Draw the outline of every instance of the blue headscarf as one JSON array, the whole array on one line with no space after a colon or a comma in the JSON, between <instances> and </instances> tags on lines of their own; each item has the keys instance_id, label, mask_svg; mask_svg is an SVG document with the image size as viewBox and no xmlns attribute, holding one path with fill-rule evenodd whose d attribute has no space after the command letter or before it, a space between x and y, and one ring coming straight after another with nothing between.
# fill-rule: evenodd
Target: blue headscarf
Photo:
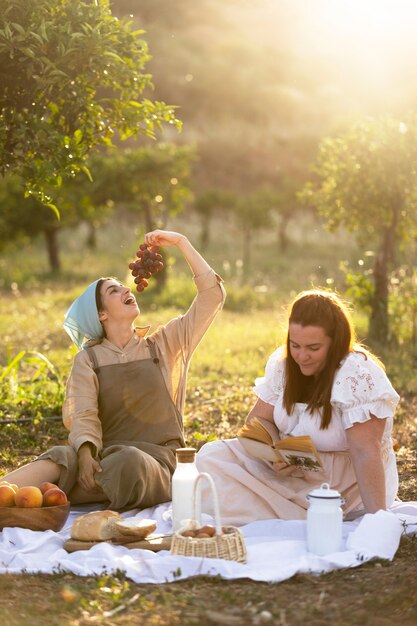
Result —
<instances>
[{"instance_id":1,"label":"blue headscarf","mask_svg":"<svg viewBox=\"0 0 417 626\"><path fill-rule=\"evenodd\" d=\"M72 340L80 351L84 345L84 340L99 339L103 337L103 329L99 319L96 302L96 291L97 283L103 279L98 279L87 287L85 291L72 303L65 315L64 329L69 335Z\"/></svg>"}]
</instances>

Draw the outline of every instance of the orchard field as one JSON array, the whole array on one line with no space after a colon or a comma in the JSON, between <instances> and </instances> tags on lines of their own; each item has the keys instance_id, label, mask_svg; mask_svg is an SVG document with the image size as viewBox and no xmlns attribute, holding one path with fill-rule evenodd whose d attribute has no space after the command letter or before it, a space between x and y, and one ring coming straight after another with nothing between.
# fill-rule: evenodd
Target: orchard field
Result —
<instances>
[{"instance_id":1,"label":"orchard field","mask_svg":"<svg viewBox=\"0 0 417 626\"><path fill-rule=\"evenodd\" d=\"M82 578L61 573L53 576L38 575L0 576L0 618L9 626L44 624L78 626L96 623L109 625L130 624L185 626L212 624L242 625L267 623L294 626L305 624L369 625L416 624L417 602L412 582L417 576L417 539L405 537L393 562L371 562L361 567L317 577L302 575L279 584L254 583L250 581L231 582L202 578L164 585L136 585L121 575ZM240 233L220 222L214 224L206 258L225 280L228 296L226 307L207 334L194 357L190 372L185 420L187 444L198 446L210 439L233 436L253 403L251 388L255 377L261 375L267 356L282 338L286 305L297 291L314 286L336 288L343 296L345 289L341 261L355 267L362 254L346 235L326 235L318 223L306 217L289 228L290 243L286 251L280 250L274 233L256 235L251 250L245 249ZM98 276L115 275L124 281L130 280L128 266L144 233L130 224L110 224L98 233L98 249L89 252L84 244L86 234L82 229L63 233L61 240L63 268L59 276L49 273L41 244L32 243L0 259L0 379L0 433L1 445L0 474L35 457L39 451L67 437L59 418L63 387L75 352L62 328L63 313L82 288ZM401 479L400 499L417 500L416 461L416 376L412 350L398 336L395 346L374 347L402 398L397 417L395 435L399 443L398 462ZM188 306L194 294L186 267L177 256L169 257L167 285L158 295L150 278L150 287L137 297L142 311L139 323L156 327ZM198 248L199 226L192 218L170 222L170 228L184 231ZM361 341L366 342L367 318L358 308L354 314Z\"/></svg>"}]
</instances>

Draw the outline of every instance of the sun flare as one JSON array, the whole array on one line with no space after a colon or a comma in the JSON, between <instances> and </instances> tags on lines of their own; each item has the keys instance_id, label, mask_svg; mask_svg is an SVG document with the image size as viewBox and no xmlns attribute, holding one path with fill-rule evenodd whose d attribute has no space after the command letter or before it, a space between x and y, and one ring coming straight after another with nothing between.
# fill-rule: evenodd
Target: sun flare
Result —
<instances>
[{"instance_id":1,"label":"sun flare","mask_svg":"<svg viewBox=\"0 0 417 626\"><path fill-rule=\"evenodd\" d=\"M313 77L319 77L320 89L330 97L339 98L343 110L367 107L376 113L383 110L392 112L400 109L405 101L411 102L414 98L414 86L417 81L417 0L301 0L288 5L292 11L291 22L293 29L291 33L294 53L306 73Z\"/></svg>"},{"instance_id":2,"label":"sun flare","mask_svg":"<svg viewBox=\"0 0 417 626\"><path fill-rule=\"evenodd\" d=\"M401 53L403 45L412 40L414 44L417 32L417 2L413 0L319 0L311 5L314 12L318 35L333 38L332 43L346 52L360 49L363 54L377 57L381 55L385 58L387 51L391 55Z\"/></svg>"}]
</instances>

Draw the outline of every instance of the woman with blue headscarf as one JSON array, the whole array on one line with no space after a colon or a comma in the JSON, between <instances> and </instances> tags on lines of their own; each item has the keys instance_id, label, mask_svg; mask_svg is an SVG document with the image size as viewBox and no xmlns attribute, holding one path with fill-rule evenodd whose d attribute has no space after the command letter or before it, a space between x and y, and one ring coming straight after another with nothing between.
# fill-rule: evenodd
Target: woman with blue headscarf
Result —
<instances>
[{"instance_id":1,"label":"woman with blue headscarf","mask_svg":"<svg viewBox=\"0 0 417 626\"><path fill-rule=\"evenodd\" d=\"M78 349L67 384L66 397L63 407L63 421L69 432L69 445L55 446L27 465L4 477L18 486L37 485L47 481L56 484L66 492L71 503L104 502L112 509L145 508L171 499L171 477L175 468L175 449L184 446L182 415L184 406L188 366L193 352L224 303L225 295L222 281L184 235L176 232L157 230L144 235L147 246L175 246L182 252L194 275L197 294L188 311L148 335L149 327L135 327L134 323L139 313L137 301L129 288L113 278L101 278L92 283L74 302L66 313L64 327Z\"/></svg>"}]
</instances>

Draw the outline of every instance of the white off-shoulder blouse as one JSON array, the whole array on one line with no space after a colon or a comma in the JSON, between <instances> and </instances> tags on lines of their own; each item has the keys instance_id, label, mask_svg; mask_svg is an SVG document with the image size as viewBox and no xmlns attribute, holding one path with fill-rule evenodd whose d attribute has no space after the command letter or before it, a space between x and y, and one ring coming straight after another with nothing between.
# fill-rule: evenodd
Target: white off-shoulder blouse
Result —
<instances>
[{"instance_id":1,"label":"white off-shoulder blouse","mask_svg":"<svg viewBox=\"0 0 417 626\"><path fill-rule=\"evenodd\" d=\"M331 396L332 414L331 423L327 429L320 429L321 415L319 409L310 413L305 403L297 403L291 415L287 413L283 403L285 376L285 349L281 347L272 353L267 362L264 376L256 379L254 389L257 396L265 402L273 405L274 420L280 432L281 437L289 436L310 435L319 451L326 452L338 452L349 451L345 430L357 423L361 423L371 419L371 415L385 420L385 427L381 444L384 459L387 502L391 505L395 498L398 488L398 475L392 439L393 417L400 397L394 389L385 372L377 362L362 352L351 352L344 359L335 375Z\"/></svg>"},{"instance_id":2,"label":"white off-shoulder blouse","mask_svg":"<svg viewBox=\"0 0 417 626\"><path fill-rule=\"evenodd\" d=\"M391 442L391 437L394 413L400 397L392 386L384 370L373 359L361 352L351 352L342 362L336 373L331 395L332 419L328 429L320 430L321 415L319 410L310 413L305 403L296 403L292 414L288 415L283 405L283 398L285 378L285 349L281 347L272 353L267 362L264 376L255 380L254 392L261 400L274 406L274 420L282 436L310 435L318 450L329 452L347 450L348 446L345 431L356 423L366 422L373 416L386 420L383 438L383 442Z\"/></svg>"}]
</instances>

